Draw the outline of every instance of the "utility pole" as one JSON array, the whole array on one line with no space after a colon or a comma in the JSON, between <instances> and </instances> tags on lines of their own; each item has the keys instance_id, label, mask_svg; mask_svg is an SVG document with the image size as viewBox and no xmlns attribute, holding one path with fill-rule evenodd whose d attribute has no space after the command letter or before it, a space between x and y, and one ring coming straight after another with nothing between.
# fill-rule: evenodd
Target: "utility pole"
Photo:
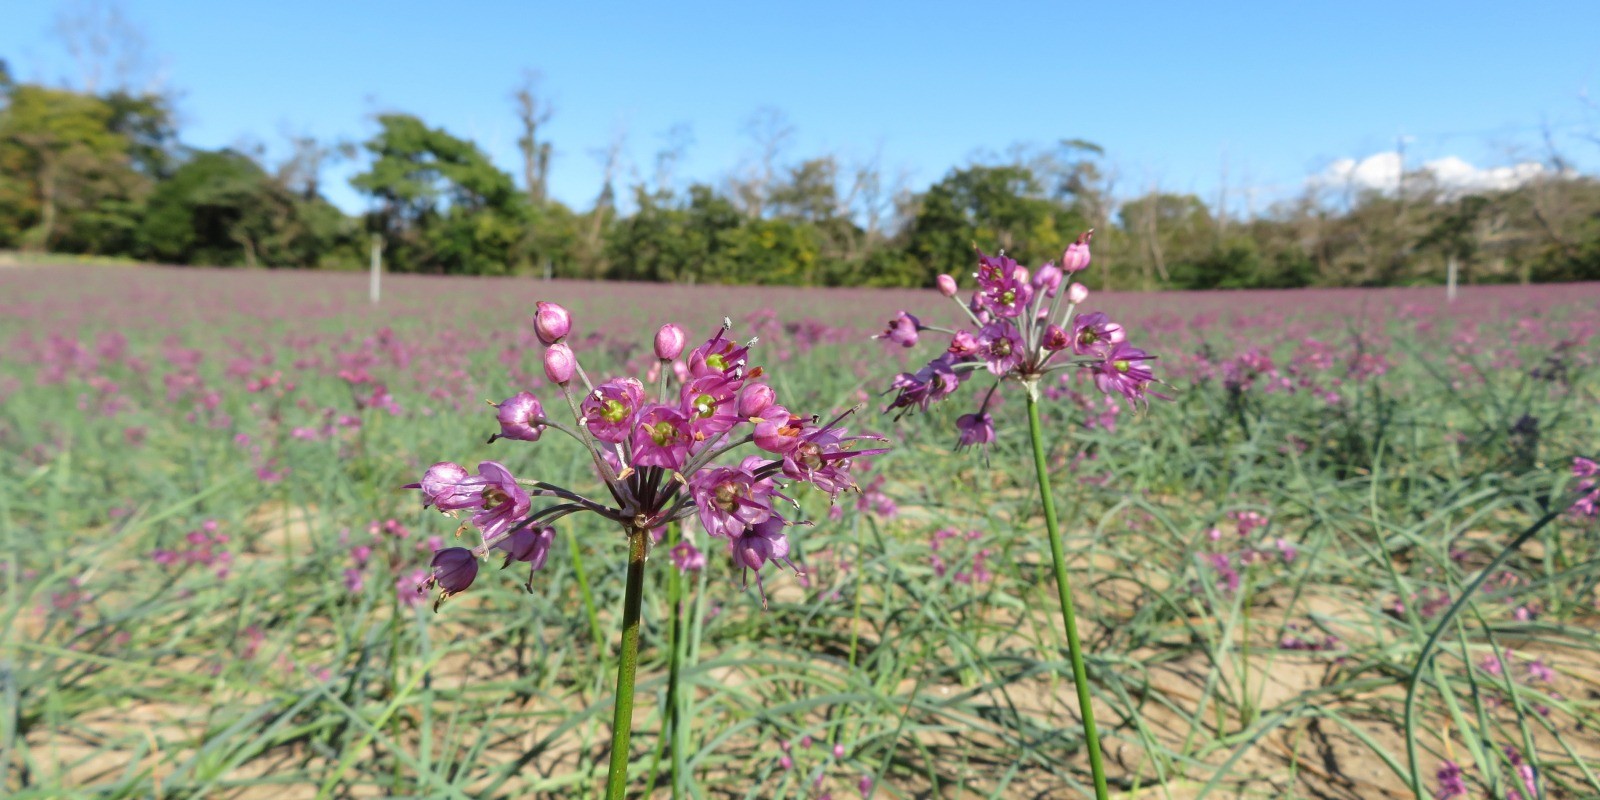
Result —
<instances>
[{"instance_id":1,"label":"utility pole","mask_svg":"<svg viewBox=\"0 0 1600 800\"><path fill-rule=\"evenodd\" d=\"M380 297L381 254L383 243L383 237L375 232L371 237L371 251L369 293L370 303L375 306L379 304Z\"/></svg>"}]
</instances>

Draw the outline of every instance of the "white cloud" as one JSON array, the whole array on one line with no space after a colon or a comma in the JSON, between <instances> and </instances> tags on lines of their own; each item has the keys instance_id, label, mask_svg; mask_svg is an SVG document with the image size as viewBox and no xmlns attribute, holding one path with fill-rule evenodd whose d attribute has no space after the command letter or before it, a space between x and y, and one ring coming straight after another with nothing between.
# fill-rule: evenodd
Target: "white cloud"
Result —
<instances>
[{"instance_id":1,"label":"white cloud","mask_svg":"<svg viewBox=\"0 0 1600 800\"><path fill-rule=\"evenodd\" d=\"M1522 162L1508 166L1480 168L1454 155L1425 162L1419 167L1413 166L1407 173L1409 177L1419 171L1429 173L1436 184L1448 195L1477 191L1512 189L1548 173L1544 165L1536 162ZM1345 158L1332 162L1320 173L1307 180L1316 188L1333 189L1374 190L1391 194L1400 186L1402 158L1398 152L1390 151L1377 153L1360 160Z\"/></svg>"}]
</instances>

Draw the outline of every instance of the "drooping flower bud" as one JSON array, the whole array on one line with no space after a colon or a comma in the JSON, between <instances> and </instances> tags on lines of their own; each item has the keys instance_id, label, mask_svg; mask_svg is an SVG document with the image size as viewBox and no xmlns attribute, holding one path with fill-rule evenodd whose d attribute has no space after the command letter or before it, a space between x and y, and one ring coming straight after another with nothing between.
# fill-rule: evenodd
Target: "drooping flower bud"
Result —
<instances>
[{"instance_id":1,"label":"drooping flower bud","mask_svg":"<svg viewBox=\"0 0 1600 800\"><path fill-rule=\"evenodd\" d=\"M479 567L477 559L468 548L452 547L439 550L434 555L431 565L431 573L423 586L437 586L441 589L439 599L435 604L436 611L439 603L452 596L466 590L474 581Z\"/></svg>"},{"instance_id":2,"label":"drooping flower bud","mask_svg":"<svg viewBox=\"0 0 1600 800\"><path fill-rule=\"evenodd\" d=\"M569 346L561 343L551 344L544 355L544 370L548 379L558 384L564 385L571 381L576 371L576 358Z\"/></svg>"},{"instance_id":3,"label":"drooping flower bud","mask_svg":"<svg viewBox=\"0 0 1600 800\"><path fill-rule=\"evenodd\" d=\"M750 383L744 387L739 396L736 409L739 416L746 419L759 417L776 402L775 392L768 385L761 383Z\"/></svg>"},{"instance_id":4,"label":"drooping flower bud","mask_svg":"<svg viewBox=\"0 0 1600 800\"><path fill-rule=\"evenodd\" d=\"M686 333L676 324L669 323L662 326L658 331L654 340L654 347L657 358L664 361L670 361L676 359L682 352L686 343Z\"/></svg>"},{"instance_id":5,"label":"drooping flower bud","mask_svg":"<svg viewBox=\"0 0 1600 800\"><path fill-rule=\"evenodd\" d=\"M1089 294L1088 288L1082 284L1074 282L1069 287L1067 295L1069 302L1075 305L1083 303L1087 298Z\"/></svg>"},{"instance_id":6,"label":"drooping flower bud","mask_svg":"<svg viewBox=\"0 0 1600 800\"><path fill-rule=\"evenodd\" d=\"M542 405L536 397L528 392L522 391L498 405L497 417L501 427L501 432L492 437L526 441L538 441L546 425L539 421L544 417Z\"/></svg>"},{"instance_id":7,"label":"drooping flower bud","mask_svg":"<svg viewBox=\"0 0 1600 800\"><path fill-rule=\"evenodd\" d=\"M559 304L539 300L536 305L535 322L535 331L541 341L547 345L553 345L565 338L571 330L571 316L569 311Z\"/></svg>"},{"instance_id":8,"label":"drooping flower bud","mask_svg":"<svg viewBox=\"0 0 1600 800\"><path fill-rule=\"evenodd\" d=\"M1091 259L1090 248L1090 241L1094 232L1092 228L1078 236L1074 243L1068 246L1063 253L1060 266L1064 272L1071 274L1082 271L1088 267Z\"/></svg>"},{"instance_id":9,"label":"drooping flower bud","mask_svg":"<svg viewBox=\"0 0 1600 800\"><path fill-rule=\"evenodd\" d=\"M936 280L936 284L941 294L947 297L954 297L957 293L958 289L957 284L954 278L947 274L940 274Z\"/></svg>"}]
</instances>

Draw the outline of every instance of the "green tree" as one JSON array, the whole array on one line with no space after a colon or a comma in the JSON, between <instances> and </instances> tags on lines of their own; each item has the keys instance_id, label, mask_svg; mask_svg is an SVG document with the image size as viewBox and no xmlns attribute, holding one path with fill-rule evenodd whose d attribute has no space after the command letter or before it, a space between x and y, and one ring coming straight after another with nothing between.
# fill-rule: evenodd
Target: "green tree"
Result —
<instances>
[{"instance_id":1,"label":"green tree","mask_svg":"<svg viewBox=\"0 0 1600 800\"><path fill-rule=\"evenodd\" d=\"M83 252L104 252L124 247L151 181L132 168L129 139L114 128L118 113L111 103L89 95L25 84L11 87L0 115L0 243L36 250L59 249Z\"/></svg>"},{"instance_id":2,"label":"green tree","mask_svg":"<svg viewBox=\"0 0 1600 800\"><path fill-rule=\"evenodd\" d=\"M1027 167L1015 165L992 166L976 165L953 171L923 194L910 228L904 274L868 276L868 281L880 285L931 285L938 274L968 271L975 260L974 245L989 253L1003 250L1021 263L1037 265L1058 257L1065 246L1086 225L1081 215L1048 198L1044 188Z\"/></svg>"},{"instance_id":3,"label":"green tree","mask_svg":"<svg viewBox=\"0 0 1600 800\"><path fill-rule=\"evenodd\" d=\"M376 199L382 207L374 216L375 227L386 236L390 263L401 270L478 274L508 272L523 240L521 230L529 222L526 203L521 201L510 176L500 170L472 143L426 125L417 117L405 114L387 114L379 117L380 132L363 145L375 158L368 170L351 178L352 185Z\"/></svg>"}]
</instances>

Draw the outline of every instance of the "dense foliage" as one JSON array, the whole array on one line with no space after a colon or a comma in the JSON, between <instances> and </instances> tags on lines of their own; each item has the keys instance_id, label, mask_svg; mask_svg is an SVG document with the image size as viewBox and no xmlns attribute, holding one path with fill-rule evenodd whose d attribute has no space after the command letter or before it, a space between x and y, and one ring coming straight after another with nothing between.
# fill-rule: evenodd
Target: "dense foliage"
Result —
<instances>
[{"instance_id":1,"label":"dense foliage","mask_svg":"<svg viewBox=\"0 0 1600 800\"><path fill-rule=\"evenodd\" d=\"M1245 219L1210 207L1198 196L1153 190L1136 197L1116 198L1103 151L1091 143L1071 139L1049 148L1022 148L953 169L921 193L891 186L876 163L847 165L831 155L785 163L774 133L758 166L715 184L678 185L668 178L678 150L658 155L659 174L619 189L616 148L593 206L583 210L546 197L551 145L536 135L548 115L527 91L518 95L525 135L518 141L526 161L521 186L472 142L403 112L379 115L376 133L358 149L366 165L350 183L371 198L375 212L349 217L326 201L319 183L321 170L341 148L297 139L292 157L270 168L253 154L182 147L168 100L121 91L95 95L10 81L0 74L0 249L115 256L180 264L353 269L366 264L370 236L381 235L389 269L404 272L486 275L523 274L643 281L807 285L929 286L939 272L960 272L978 241L1036 265L1057 255L1078 229L1097 227L1102 288L1261 288L1441 283L1452 260L1466 283L1600 280L1600 180L1560 167L1513 188L1469 192L1440 182L1425 170L1406 174L1403 192L1308 190Z\"/></svg>"}]
</instances>

